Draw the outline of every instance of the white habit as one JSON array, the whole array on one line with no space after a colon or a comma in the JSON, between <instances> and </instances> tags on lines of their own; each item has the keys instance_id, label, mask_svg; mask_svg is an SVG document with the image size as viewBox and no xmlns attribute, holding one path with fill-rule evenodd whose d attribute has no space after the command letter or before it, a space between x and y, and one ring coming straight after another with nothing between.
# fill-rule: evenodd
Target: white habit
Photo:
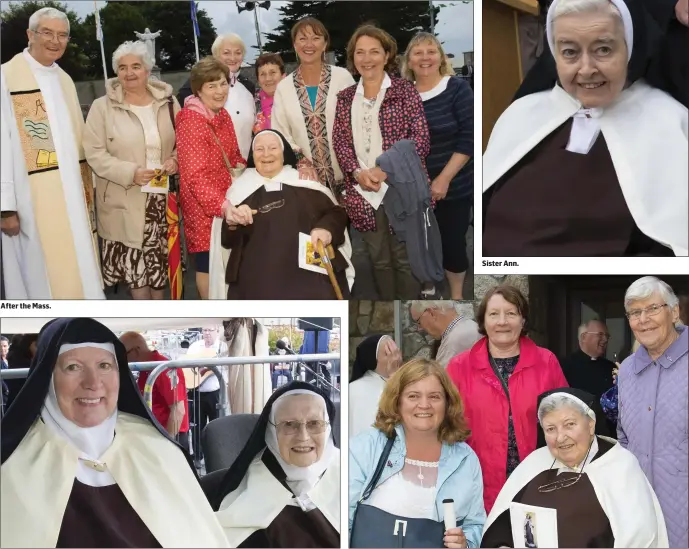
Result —
<instances>
[{"instance_id":1,"label":"white habit","mask_svg":"<svg viewBox=\"0 0 689 549\"><path fill-rule=\"evenodd\" d=\"M234 84L229 88L229 92L225 107L232 120L238 144L242 157L247 160L251 145L253 128L256 114L255 109L255 98L239 80L235 80ZM231 75L231 79L236 78L237 75Z\"/></svg>"},{"instance_id":2,"label":"white habit","mask_svg":"<svg viewBox=\"0 0 689 549\"><path fill-rule=\"evenodd\" d=\"M385 386L386 380L373 370L367 370L362 377L349 384L349 402L357 404L349 406L349 436L351 438L364 431L370 429L375 421L381 396Z\"/></svg>"}]
</instances>

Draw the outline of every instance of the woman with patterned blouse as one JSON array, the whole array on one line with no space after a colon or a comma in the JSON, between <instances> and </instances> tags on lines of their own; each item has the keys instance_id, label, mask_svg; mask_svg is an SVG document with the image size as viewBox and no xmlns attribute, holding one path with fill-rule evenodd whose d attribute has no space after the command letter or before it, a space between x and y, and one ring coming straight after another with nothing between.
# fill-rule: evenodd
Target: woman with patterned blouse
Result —
<instances>
[{"instance_id":1,"label":"woman with patterned blouse","mask_svg":"<svg viewBox=\"0 0 689 549\"><path fill-rule=\"evenodd\" d=\"M298 155L303 155L312 165L316 171L307 178L317 180L328 187L338 197L343 177L332 146L333 127L338 93L354 83L352 76L346 69L327 64L324 57L330 43L329 33L323 24L316 19L308 17L302 19L292 27L291 36L299 64L298 68L279 83L275 92L272 114L271 127L283 135ZM300 160L300 169L304 164Z\"/></svg>"},{"instance_id":2,"label":"woman with patterned blouse","mask_svg":"<svg viewBox=\"0 0 689 549\"><path fill-rule=\"evenodd\" d=\"M160 171L167 176L178 172L175 132L172 117L181 108L173 96L171 85L149 77L154 62L143 42L125 42L114 51L112 62L117 77L106 82L106 95L95 100L87 117L83 140L86 159L96 175L96 191L98 232L102 240L102 274L106 286L113 286L121 282L129 287L133 299L162 299L168 280L167 222L166 218L167 190L148 185Z\"/></svg>"},{"instance_id":3,"label":"woman with patterned blouse","mask_svg":"<svg viewBox=\"0 0 689 549\"><path fill-rule=\"evenodd\" d=\"M346 177L346 184L344 204L353 227L361 232L372 264L379 300L416 299L422 287L413 275L405 246L390 230L388 220L381 202L381 184L387 176L375 163L378 158L399 140L413 140L425 171L425 159L430 150L430 137L422 100L412 82L391 75L396 70L397 46L395 41L387 32L372 25L364 25L355 31L347 46L347 64L352 73L361 76L358 84L350 86L339 94L333 136L334 149L339 163ZM376 209L370 202L377 203Z\"/></svg>"},{"instance_id":4,"label":"woman with patterned blouse","mask_svg":"<svg viewBox=\"0 0 689 549\"><path fill-rule=\"evenodd\" d=\"M557 359L549 350L539 347L527 336L529 312L527 301L518 288L508 285L500 285L488 291L481 302L476 318L482 338L469 350L454 357L447 366L448 373L459 390L466 407L465 415L472 435L468 442L478 456L483 474L485 511L490 512L501 489L513 471L537 446L537 401L539 394L568 385Z\"/></svg>"}]
</instances>

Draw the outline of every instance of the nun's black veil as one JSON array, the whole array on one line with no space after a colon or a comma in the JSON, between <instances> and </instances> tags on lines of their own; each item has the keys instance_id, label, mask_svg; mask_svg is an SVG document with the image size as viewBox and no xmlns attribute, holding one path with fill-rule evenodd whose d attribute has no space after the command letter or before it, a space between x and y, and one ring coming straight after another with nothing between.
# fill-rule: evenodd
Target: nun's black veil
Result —
<instances>
[{"instance_id":1,"label":"nun's black veil","mask_svg":"<svg viewBox=\"0 0 689 549\"><path fill-rule=\"evenodd\" d=\"M385 336L382 334L376 334L367 337L357 346L355 358L352 368L352 373L350 379L350 383L360 379L367 371L376 369L377 365L377 348L379 341Z\"/></svg>"},{"instance_id":2,"label":"nun's black veil","mask_svg":"<svg viewBox=\"0 0 689 549\"><path fill-rule=\"evenodd\" d=\"M265 435L273 404L281 396L287 392L295 390L307 390L319 395L325 400L330 425L334 428L335 420L335 407L327 393L314 385L301 381L292 381L276 390L268 400L258 419L257 423L246 444L237 458L230 467L220 482L215 493L207 494L214 511L218 511L223 499L240 485L254 459L266 446ZM333 438L337 442L336 434L332 432Z\"/></svg>"},{"instance_id":3,"label":"nun's black veil","mask_svg":"<svg viewBox=\"0 0 689 549\"><path fill-rule=\"evenodd\" d=\"M543 399L555 393L566 393L575 396L584 402L588 407L592 409L596 417L595 434L598 435L616 438L615 434L610 432L607 420L599 400L592 394L580 389L568 387L561 388L550 390L541 394L537 398L537 411ZM546 446L545 435L539 421L537 433L537 449Z\"/></svg>"},{"instance_id":4,"label":"nun's black veil","mask_svg":"<svg viewBox=\"0 0 689 549\"><path fill-rule=\"evenodd\" d=\"M135 415L150 421L164 437L174 443L183 451L192 470L197 474L192 462L185 450L175 442L158 422L147 407L129 368L125 348L112 331L102 324L92 318L61 318L48 322L40 331L37 343L37 351L31 363L29 374L24 386L2 419L1 425L1 463L5 462L17 448L35 421L39 418L46 398L48 394L53 372L61 345L91 342L98 343L112 343L115 349L120 377L120 387L117 406L119 411Z\"/></svg>"},{"instance_id":5,"label":"nun's black veil","mask_svg":"<svg viewBox=\"0 0 689 549\"><path fill-rule=\"evenodd\" d=\"M667 92L687 106L687 99L685 93L687 88L686 74L682 75L677 68L665 69L667 62L659 57L668 55L667 48L662 46L667 42L668 37L658 20L652 17L642 0L623 0L627 6L631 15L634 32L632 55L628 65L628 79L630 83L644 77L650 85ZM546 42L543 52L525 78L513 100L535 93L552 89L558 81L555 60ZM539 0L539 7L545 22L545 15L552 0ZM675 23L681 26L678 21L664 23L671 26ZM683 55L678 51L673 54L679 58Z\"/></svg>"},{"instance_id":6,"label":"nun's black veil","mask_svg":"<svg viewBox=\"0 0 689 549\"><path fill-rule=\"evenodd\" d=\"M247 163L247 168L256 168L253 153L253 143L258 136L265 132L273 132L279 136L283 144L284 166L290 165L295 169L297 169L297 159L296 155L284 136L278 131L270 129L265 130L262 130L256 134L252 140L251 149L248 156Z\"/></svg>"}]
</instances>

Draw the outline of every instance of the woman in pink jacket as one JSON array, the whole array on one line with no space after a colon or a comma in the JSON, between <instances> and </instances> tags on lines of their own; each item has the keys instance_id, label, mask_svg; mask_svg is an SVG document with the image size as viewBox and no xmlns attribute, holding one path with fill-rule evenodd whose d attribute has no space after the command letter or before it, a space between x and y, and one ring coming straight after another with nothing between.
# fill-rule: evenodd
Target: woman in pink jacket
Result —
<instances>
[{"instance_id":1,"label":"woman in pink jacket","mask_svg":"<svg viewBox=\"0 0 689 549\"><path fill-rule=\"evenodd\" d=\"M500 490L512 472L537 447L537 396L545 391L568 386L556 357L549 350L539 347L527 337L528 321L528 303L520 291L513 286L503 285L490 289L480 304L477 316L479 331L484 336L469 350L452 358L447 368L465 403L466 416L472 435L467 442L477 454L482 468L486 512L490 512Z\"/></svg>"}]
</instances>

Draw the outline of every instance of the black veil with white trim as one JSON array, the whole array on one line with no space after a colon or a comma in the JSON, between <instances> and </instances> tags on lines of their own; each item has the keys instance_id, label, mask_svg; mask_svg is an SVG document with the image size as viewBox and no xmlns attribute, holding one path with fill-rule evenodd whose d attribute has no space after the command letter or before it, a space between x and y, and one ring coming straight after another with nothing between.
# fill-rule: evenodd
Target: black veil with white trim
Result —
<instances>
[{"instance_id":1,"label":"black veil with white trim","mask_svg":"<svg viewBox=\"0 0 689 549\"><path fill-rule=\"evenodd\" d=\"M1 426L1 462L4 463L18 447L32 426L39 418L47 396L60 349L63 344L94 343L110 343L114 345L119 370L120 384L117 406L118 411L135 415L147 420L168 440L179 448L184 454L194 474L198 475L188 454L167 432L158 422L146 405L129 368L125 347L111 330L99 322L91 318L60 318L48 322L40 331L37 343L37 351L31 363L29 374L23 387L2 419Z\"/></svg>"},{"instance_id":2,"label":"black veil with white trim","mask_svg":"<svg viewBox=\"0 0 689 549\"><path fill-rule=\"evenodd\" d=\"M667 68L667 63L660 57L667 54L668 36L674 41L686 41L686 36L689 29L680 30L679 35L684 35L684 39L675 37L679 34L671 29L675 24L682 26L677 20L668 22L668 34L651 15L641 0L622 0L629 10L634 30L632 54L628 64L628 80L630 84L644 77L649 85L667 92L686 106L687 73L676 67ZM527 95L552 89L558 82L555 60L551 51L546 43L543 51L532 68L526 75L514 98L516 100ZM539 0L539 7L545 22L545 14L552 2L551 0Z\"/></svg>"},{"instance_id":3,"label":"black veil with white trim","mask_svg":"<svg viewBox=\"0 0 689 549\"><path fill-rule=\"evenodd\" d=\"M262 411L254 428L246 444L236 459L227 471L214 493L207 494L214 511L218 511L223 500L226 496L238 488L247 473L251 464L258 454L266 448L265 435L273 404L279 397L288 392L296 390L303 390L310 391L322 397L325 401L328 417L331 427L334 427L336 416L335 407L330 397L326 392L312 384L301 381L292 381L273 392ZM338 443L335 433L331 431L334 443Z\"/></svg>"}]
</instances>

